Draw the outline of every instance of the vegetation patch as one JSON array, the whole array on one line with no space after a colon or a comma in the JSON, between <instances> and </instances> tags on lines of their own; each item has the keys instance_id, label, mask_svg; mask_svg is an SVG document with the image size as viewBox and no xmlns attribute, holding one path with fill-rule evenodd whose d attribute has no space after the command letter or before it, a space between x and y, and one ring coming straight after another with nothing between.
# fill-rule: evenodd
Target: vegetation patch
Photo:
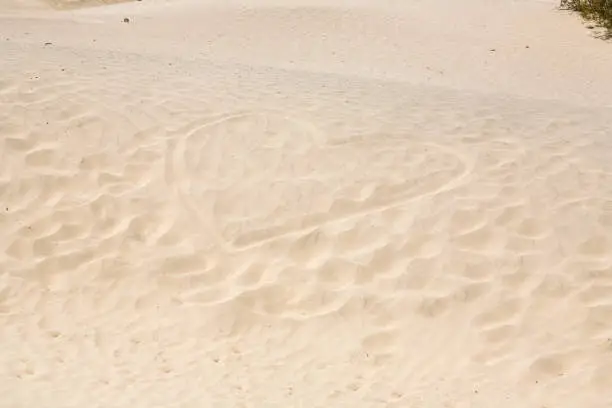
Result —
<instances>
[{"instance_id":1,"label":"vegetation patch","mask_svg":"<svg viewBox=\"0 0 612 408\"><path fill-rule=\"evenodd\" d=\"M606 38L612 38L612 0L561 0L561 7L578 12L586 19L594 21L603 27L605 27L607 31Z\"/></svg>"}]
</instances>

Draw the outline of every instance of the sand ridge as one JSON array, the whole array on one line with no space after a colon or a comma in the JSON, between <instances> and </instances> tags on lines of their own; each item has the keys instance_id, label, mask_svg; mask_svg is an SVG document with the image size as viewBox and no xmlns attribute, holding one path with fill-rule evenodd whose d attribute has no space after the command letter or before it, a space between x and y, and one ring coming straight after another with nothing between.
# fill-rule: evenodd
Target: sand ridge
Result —
<instances>
[{"instance_id":1,"label":"sand ridge","mask_svg":"<svg viewBox=\"0 0 612 408\"><path fill-rule=\"evenodd\" d=\"M25 23L32 34L17 36L17 18L7 25L11 40L0 43L0 130L0 374L0 407L58 406L297 407L353 406L358 407L609 407L612 372L612 182L610 109L571 99L552 100L443 86L352 75L229 60L210 55L178 57L144 39L142 53L121 44L120 30L98 43L83 35L80 42L41 44L58 26L73 34L86 28L77 15L67 24L56 21ZM91 30L107 27L104 12L120 17L133 5L121 5L84 13L102 19Z\"/></svg>"}]
</instances>

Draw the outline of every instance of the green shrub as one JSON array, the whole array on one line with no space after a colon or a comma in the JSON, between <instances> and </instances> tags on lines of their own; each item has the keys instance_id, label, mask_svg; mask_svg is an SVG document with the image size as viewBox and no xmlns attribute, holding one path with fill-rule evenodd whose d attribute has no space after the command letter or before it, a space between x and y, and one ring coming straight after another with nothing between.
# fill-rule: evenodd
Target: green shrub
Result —
<instances>
[{"instance_id":1,"label":"green shrub","mask_svg":"<svg viewBox=\"0 0 612 408\"><path fill-rule=\"evenodd\" d=\"M595 21L599 24L607 29L608 37L612 37L612 0L561 0L561 7L579 12L584 18Z\"/></svg>"}]
</instances>

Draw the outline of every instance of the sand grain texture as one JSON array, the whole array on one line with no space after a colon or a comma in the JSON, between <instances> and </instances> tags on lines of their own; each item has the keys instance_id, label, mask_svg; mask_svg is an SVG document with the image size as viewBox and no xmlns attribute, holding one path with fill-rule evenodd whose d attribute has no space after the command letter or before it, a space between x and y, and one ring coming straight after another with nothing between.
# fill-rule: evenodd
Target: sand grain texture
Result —
<instances>
[{"instance_id":1,"label":"sand grain texture","mask_svg":"<svg viewBox=\"0 0 612 408\"><path fill-rule=\"evenodd\" d=\"M288 3L234 1L230 3L179 1L138 2L66 11L8 5L0 13L0 320L0 407L471 407L608 407L612 405L612 143L612 88L606 76L612 66L609 44L589 38L579 23L542 1L468 1L458 10L448 1L381 2L347 1L333 7L311 0ZM557 31L533 36L528 50L524 38L543 27L556 27Z\"/></svg>"}]
</instances>

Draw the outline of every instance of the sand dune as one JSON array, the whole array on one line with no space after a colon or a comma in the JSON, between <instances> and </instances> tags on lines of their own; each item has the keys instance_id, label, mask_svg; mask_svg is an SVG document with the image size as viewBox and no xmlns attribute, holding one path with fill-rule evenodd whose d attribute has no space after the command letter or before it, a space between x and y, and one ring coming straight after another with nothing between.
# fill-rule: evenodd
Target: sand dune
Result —
<instances>
[{"instance_id":1,"label":"sand dune","mask_svg":"<svg viewBox=\"0 0 612 408\"><path fill-rule=\"evenodd\" d=\"M0 407L559 407L608 407L612 405L612 167L612 122L609 44L592 39L575 19L553 10L549 2L467 2L460 9L448 2L343 2L330 7L314 0L286 3L237 0L230 3L154 1L65 11L0 4L0 85ZM544 26L558 30L530 38L529 50L524 40Z\"/></svg>"}]
</instances>

